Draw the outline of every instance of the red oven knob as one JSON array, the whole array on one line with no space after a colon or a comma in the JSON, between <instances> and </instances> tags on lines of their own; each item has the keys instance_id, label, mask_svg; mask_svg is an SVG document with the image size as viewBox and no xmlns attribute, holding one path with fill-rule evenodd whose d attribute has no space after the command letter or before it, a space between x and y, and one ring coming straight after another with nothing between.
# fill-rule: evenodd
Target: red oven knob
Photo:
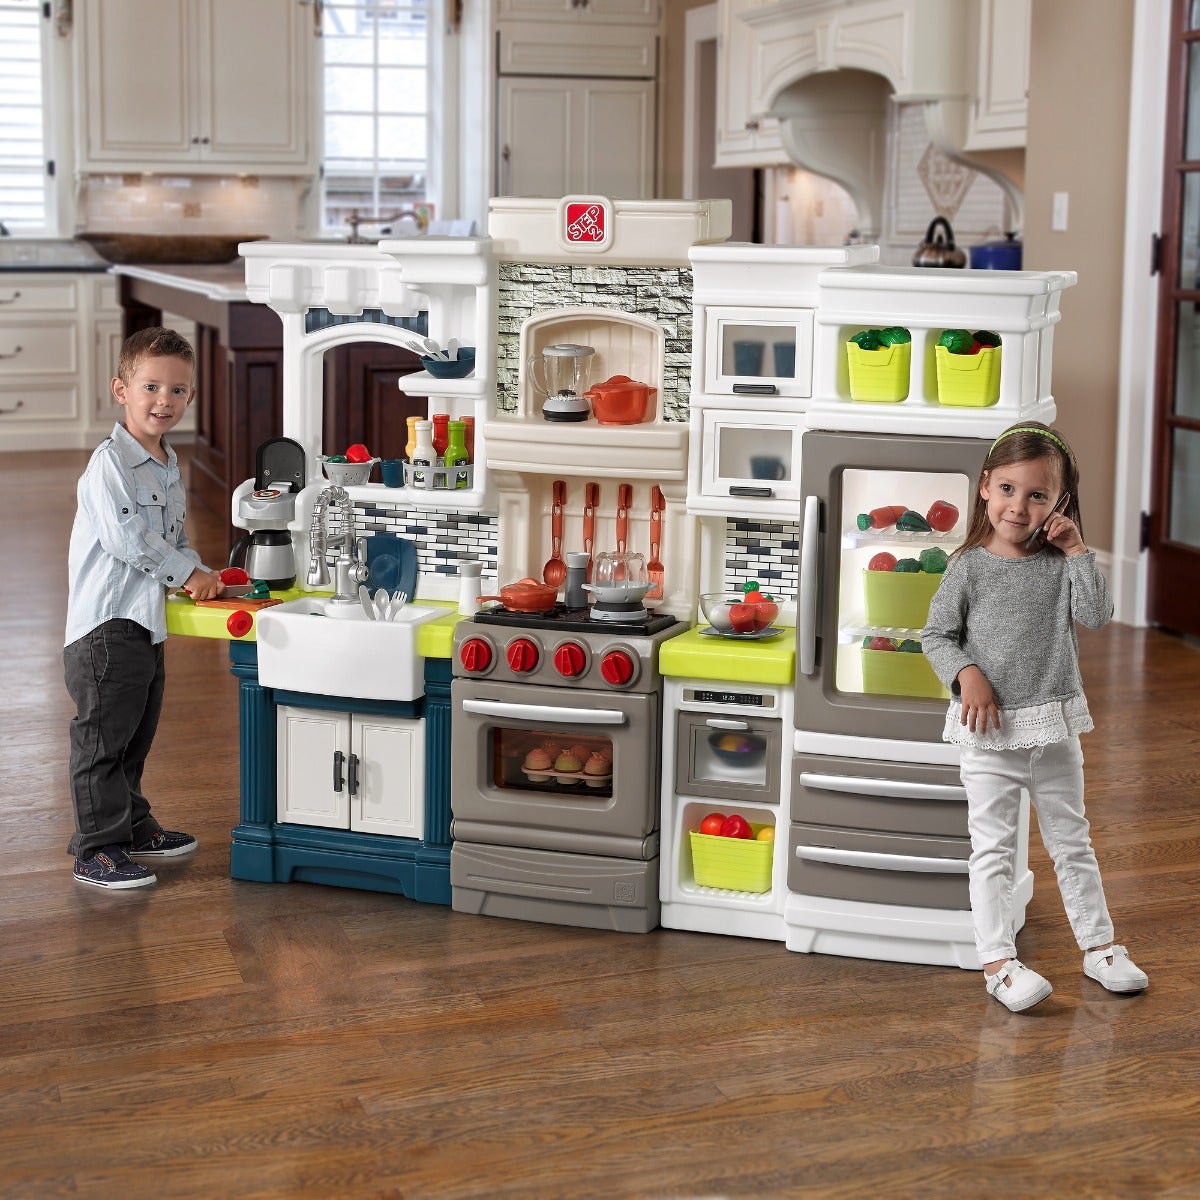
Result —
<instances>
[{"instance_id":1,"label":"red oven knob","mask_svg":"<svg viewBox=\"0 0 1200 1200\"><path fill-rule=\"evenodd\" d=\"M554 664L560 675L566 678L575 678L582 674L587 664L587 658L586 653L582 646L574 642L566 642L557 648L554 654Z\"/></svg>"},{"instance_id":2,"label":"red oven knob","mask_svg":"<svg viewBox=\"0 0 1200 1200\"><path fill-rule=\"evenodd\" d=\"M526 673L532 671L537 666L539 659L539 653L537 645L532 641L526 638L518 638L508 645L506 649L506 656L508 664L512 671L518 673Z\"/></svg>"},{"instance_id":3,"label":"red oven knob","mask_svg":"<svg viewBox=\"0 0 1200 1200\"><path fill-rule=\"evenodd\" d=\"M486 640L479 638L470 638L462 643L459 650L460 661L465 669L470 672L479 672L486 671L492 663L492 647Z\"/></svg>"},{"instance_id":4,"label":"red oven knob","mask_svg":"<svg viewBox=\"0 0 1200 1200\"><path fill-rule=\"evenodd\" d=\"M632 680L635 670L635 665L629 654L620 650L614 650L607 653L601 658L600 668L601 674L605 681L613 686L624 686Z\"/></svg>"}]
</instances>

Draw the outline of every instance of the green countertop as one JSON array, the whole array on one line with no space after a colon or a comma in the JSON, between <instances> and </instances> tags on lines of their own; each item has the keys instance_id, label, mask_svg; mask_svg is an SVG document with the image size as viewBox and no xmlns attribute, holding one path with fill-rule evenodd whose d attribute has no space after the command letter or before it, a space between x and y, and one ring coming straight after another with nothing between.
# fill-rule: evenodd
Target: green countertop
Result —
<instances>
[{"instance_id":1,"label":"green countertop","mask_svg":"<svg viewBox=\"0 0 1200 1200\"><path fill-rule=\"evenodd\" d=\"M712 637L700 633L705 626L699 626L662 643L659 654L659 670L665 676L736 682L771 684L790 684L794 681L795 661L795 630L785 626L778 637L759 640Z\"/></svg>"},{"instance_id":2,"label":"green countertop","mask_svg":"<svg viewBox=\"0 0 1200 1200\"><path fill-rule=\"evenodd\" d=\"M168 634L234 640L226 626L232 609L197 605L188 598L173 593L167 598L166 621ZM457 610L457 603L450 601L423 600L418 602L423 607L445 609L445 615L420 625L417 631L417 651L424 658L447 659L451 658L454 629L461 617ZM284 601L318 594L296 588L271 593L272 597ZM256 626L243 637L237 640L252 642L256 641Z\"/></svg>"}]
</instances>

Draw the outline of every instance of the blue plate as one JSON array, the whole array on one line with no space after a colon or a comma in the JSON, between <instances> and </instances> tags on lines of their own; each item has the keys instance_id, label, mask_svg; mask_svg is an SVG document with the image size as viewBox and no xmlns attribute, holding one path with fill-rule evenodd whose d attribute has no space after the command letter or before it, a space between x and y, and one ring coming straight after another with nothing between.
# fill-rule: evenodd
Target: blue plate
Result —
<instances>
[{"instance_id":1,"label":"blue plate","mask_svg":"<svg viewBox=\"0 0 1200 1200\"><path fill-rule=\"evenodd\" d=\"M367 585L372 593L381 588L392 594L399 589L405 591L411 601L415 597L418 565L416 546L411 540L394 535L376 534L366 539L366 548L368 571Z\"/></svg>"}]
</instances>

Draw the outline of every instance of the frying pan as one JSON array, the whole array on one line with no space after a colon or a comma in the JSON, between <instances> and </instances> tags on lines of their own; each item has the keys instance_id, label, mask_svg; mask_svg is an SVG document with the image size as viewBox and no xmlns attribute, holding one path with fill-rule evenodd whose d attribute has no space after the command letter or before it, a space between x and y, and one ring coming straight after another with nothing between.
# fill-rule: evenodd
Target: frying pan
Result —
<instances>
[{"instance_id":1,"label":"frying pan","mask_svg":"<svg viewBox=\"0 0 1200 1200\"><path fill-rule=\"evenodd\" d=\"M480 601L499 601L505 608L518 612L530 613L548 611L554 608L558 590L556 586L543 583L531 578L526 578L512 584L501 586L499 595L487 595L479 597Z\"/></svg>"}]
</instances>

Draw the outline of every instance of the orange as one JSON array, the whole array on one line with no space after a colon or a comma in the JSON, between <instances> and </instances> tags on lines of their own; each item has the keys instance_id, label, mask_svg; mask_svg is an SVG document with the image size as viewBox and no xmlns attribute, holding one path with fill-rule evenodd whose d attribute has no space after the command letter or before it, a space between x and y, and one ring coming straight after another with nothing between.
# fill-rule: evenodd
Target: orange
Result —
<instances>
[{"instance_id":1,"label":"orange","mask_svg":"<svg viewBox=\"0 0 1200 1200\"><path fill-rule=\"evenodd\" d=\"M775 838L775 831L773 825L766 825L757 832L755 840L767 842L772 842Z\"/></svg>"}]
</instances>

